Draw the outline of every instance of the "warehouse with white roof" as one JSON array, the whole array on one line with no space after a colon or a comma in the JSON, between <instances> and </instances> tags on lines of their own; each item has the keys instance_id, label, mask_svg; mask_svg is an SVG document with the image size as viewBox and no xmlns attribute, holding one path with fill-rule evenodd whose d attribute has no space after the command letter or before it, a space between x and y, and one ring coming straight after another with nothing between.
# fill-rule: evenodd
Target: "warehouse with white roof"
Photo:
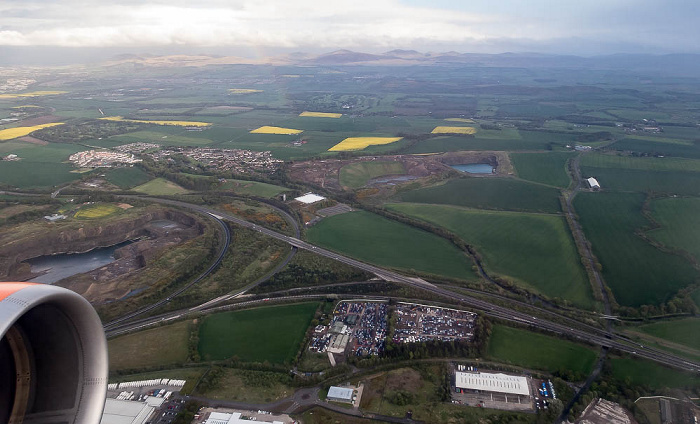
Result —
<instances>
[{"instance_id":1,"label":"warehouse with white roof","mask_svg":"<svg viewBox=\"0 0 700 424\"><path fill-rule=\"evenodd\" d=\"M332 401L343 402L351 403L354 392L354 389L332 386L328 389L327 399Z\"/></svg>"},{"instance_id":2,"label":"warehouse with white roof","mask_svg":"<svg viewBox=\"0 0 700 424\"><path fill-rule=\"evenodd\" d=\"M591 177L586 180L590 188L594 190L599 190L601 187L599 183L596 178L592 177Z\"/></svg>"},{"instance_id":3,"label":"warehouse with white roof","mask_svg":"<svg viewBox=\"0 0 700 424\"><path fill-rule=\"evenodd\" d=\"M295 200L305 204L312 204L322 200L325 200L325 197L320 196L316 194L309 192L300 197L296 197Z\"/></svg>"},{"instance_id":4,"label":"warehouse with white roof","mask_svg":"<svg viewBox=\"0 0 700 424\"><path fill-rule=\"evenodd\" d=\"M238 412L230 413L212 412L209 417L205 422L205 424L250 424L253 420L241 418L242 414ZM259 423L266 424L284 424L283 422L277 421L271 421L273 422L257 420L258 419L254 420Z\"/></svg>"},{"instance_id":5,"label":"warehouse with white roof","mask_svg":"<svg viewBox=\"0 0 700 424\"><path fill-rule=\"evenodd\" d=\"M487 392L525 396L530 396L529 384L526 377L519 376L515 376L498 373L468 372L461 372L457 371L455 377L455 387L464 391L469 391L482 393Z\"/></svg>"}]
</instances>

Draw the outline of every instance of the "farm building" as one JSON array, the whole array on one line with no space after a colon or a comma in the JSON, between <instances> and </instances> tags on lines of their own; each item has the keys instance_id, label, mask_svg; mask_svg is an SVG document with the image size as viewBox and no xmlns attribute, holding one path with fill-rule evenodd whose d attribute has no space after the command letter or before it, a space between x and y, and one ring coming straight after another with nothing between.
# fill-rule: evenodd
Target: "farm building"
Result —
<instances>
[{"instance_id":1,"label":"farm building","mask_svg":"<svg viewBox=\"0 0 700 424\"><path fill-rule=\"evenodd\" d=\"M455 387L463 391L470 392L487 393L491 392L505 394L509 395L530 396L530 391L528 382L526 377L508 375L500 373L464 372L457 371L455 375Z\"/></svg>"},{"instance_id":2,"label":"farm building","mask_svg":"<svg viewBox=\"0 0 700 424\"><path fill-rule=\"evenodd\" d=\"M325 200L325 197L320 196L316 194L310 192L308 193L307 193L302 196L295 198L295 200L305 204L312 204L322 200Z\"/></svg>"},{"instance_id":3,"label":"farm building","mask_svg":"<svg viewBox=\"0 0 700 424\"><path fill-rule=\"evenodd\" d=\"M591 177L586 180L590 188L596 190L600 189L601 187L599 183L594 177Z\"/></svg>"},{"instance_id":4,"label":"farm building","mask_svg":"<svg viewBox=\"0 0 700 424\"><path fill-rule=\"evenodd\" d=\"M242 414L238 412L230 413L212 412L209 417L205 422L205 424L249 424L251 420L241 418ZM259 423L268 424L284 424L280 421L261 421L256 419L255 421Z\"/></svg>"},{"instance_id":5,"label":"farm building","mask_svg":"<svg viewBox=\"0 0 700 424\"><path fill-rule=\"evenodd\" d=\"M345 402L349 403L352 402L353 393L353 389L334 386L330 386L327 396L327 399L332 401Z\"/></svg>"}]
</instances>

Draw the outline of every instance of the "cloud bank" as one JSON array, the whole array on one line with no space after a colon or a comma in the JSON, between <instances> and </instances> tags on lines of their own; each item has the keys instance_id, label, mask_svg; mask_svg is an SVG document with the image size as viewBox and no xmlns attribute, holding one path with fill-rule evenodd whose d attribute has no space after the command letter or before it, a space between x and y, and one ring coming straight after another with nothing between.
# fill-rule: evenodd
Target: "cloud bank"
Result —
<instances>
[{"instance_id":1,"label":"cloud bank","mask_svg":"<svg viewBox=\"0 0 700 424\"><path fill-rule=\"evenodd\" d=\"M4 0L0 5L0 46L116 47L163 46L214 47L233 46L252 48L324 49L345 48L364 50L407 48L451 47L483 51L506 49L521 50L575 50L584 47L592 53L618 50L695 52L700 50L694 41L700 38L700 27L693 22L700 13L700 2L677 0L647 0L643 2L628 0L589 0L585 2L555 2L544 0L457 1L387 0L320 1L316 0L203 0L196 3L182 0L154 1L119 0L101 3L84 0Z\"/></svg>"}]
</instances>

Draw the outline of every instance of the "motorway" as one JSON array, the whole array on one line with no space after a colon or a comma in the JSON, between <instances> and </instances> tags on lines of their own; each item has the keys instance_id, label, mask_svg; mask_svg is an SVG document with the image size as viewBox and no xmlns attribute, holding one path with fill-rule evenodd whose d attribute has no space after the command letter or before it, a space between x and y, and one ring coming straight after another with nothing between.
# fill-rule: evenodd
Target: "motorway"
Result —
<instances>
[{"instance_id":1,"label":"motorway","mask_svg":"<svg viewBox=\"0 0 700 424\"><path fill-rule=\"evenodd\" d=\"M672 354L635 343L606 330L582 325L561 315L555 320L539 318L530 314L518 311L432 284L418 278L405 276L396 272L359 261L311 244L298 238L285 235L239 218L204 206L171 200L150 198L157 202L186 208L209 215L220 220L232 222L240 226L254 230L273 238L283 241L298 249L303 249L338 261L374 274L385 280L411 286L452 300L466 306L482 311L485 315L533 327L578 339L588 343L614 349L680 369L693 372L700 372L700 364ZM218 303L228 301L234 296L225 296L214 302L208 302L206 306L200 305L192 309L195 311L208 309Z\"/></svg>"},{"instance_id":2,"label":"motorway","mask_svg":"<svg viewBox=\"0 0 700 424\"><path fill-rule=\"evenodd\" d=\"M186 285L175 291L167 297L147 306L122 316L104 325L104 329L108 329L114 327L121 323L128 321L138 316L155 309L169 302L174 297L179 295L200 281L214 271L220 264L228 250L231 240L231 234L227 225L221 219L215 219L220 228L225 236L225 238L215 260L207 269Z\"/></svg>"}]
</instances>

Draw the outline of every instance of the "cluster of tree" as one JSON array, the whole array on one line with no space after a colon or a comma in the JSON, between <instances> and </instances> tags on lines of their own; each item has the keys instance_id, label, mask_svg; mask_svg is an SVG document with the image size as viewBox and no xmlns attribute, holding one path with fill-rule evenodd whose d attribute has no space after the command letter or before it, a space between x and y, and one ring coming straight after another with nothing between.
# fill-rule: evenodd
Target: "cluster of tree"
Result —
<instances>
[{"instance_id":1,"label":"cluster of tree","mask_svg":"<svg viewBox=\"0 0 700 424\"><path fill-rule=\"evenodd\" d=\"M199 342L199 332L200 324L201 320L198 319L191 323L189 327L188 345L188 351L187 362L200 362L200 356L198 348Z\"/></svg>"},{"instance_id":2,"label":"cluster of tree","mask_svg":"<svg viewBox=\"0 0 700 424\"><path fill-rule=\"evenodd\" d=\"M413 393L403 390L395 390L391 391L387 391L384 395L385 399L391 403L398 406L403 406L411 404L415 401L415 397Z\"/></svg>"},{"instance_id":3,"label":"cluster of tree","mask_svg":"<svg viewBox=\"0 0 700 424\"><path fill-rule=\"evenodd\" d=\"M583 125L603 126L608 127L615 127L615 122L608 119L603 119L603 118L585 115L569 114L570 115L559 116L558 119L574 124Z\"/></svg>"},{"instance_id":4,"label":"cluster of tree","mask_svg":"<svg viewBox=\"0 0 700 424\"><path fill-rule=\"evenodd\" d=\"M637 308L629 307L618 307L617 312L622 316L630 318L640 318L645 319L674 316L683 315L695 315L699 313L700 309L690 295L697 286L694 286L683 289L670 300L664 303L657 305L643 305Z\"/></svg>"},{"instance_id":5,"label":"cluster of tree","mask_svg":"<svg viewBox=\"0 0 700 424\"><path fill-rule=\"evenodd\" d=\"M220 184L218 178L211 176L196 175L177 172L163 172L160 176L169 180L187 189L197 191L206 191L214 189Z\"/></svg>"},{"instance_id":6,"label":"cluster of tree","mask_svg":"<svg viewBox=\"0 0 700 424\"><path fill-rule=\"evenodd\" d=\"M43 128L35 133L36 137L46 141L61 143L74 143L86 140L92 140L130 132L139 130L144 124L124 121L92 120L85 120L75 121L58 126Z\"/></svg>"},{"instance_id":7,"label":"cluster of tree","mask_svg":"<svg viewBox=\"0 0 700 424\"><path fill-rule=\"evenodd\" d=\"M183 408L178 414L173 421L172 424L188 424L193 423L194 417L202 406L203 405L195 401L189 401L185 403Z\"/></svg>"},{"instance_id":8,"label":"cluster of tree","mask_svg":"<svg viewBox=\"0 0 700 424\"><path fill-rule=\"evenodd\" d=\"M268 281L257 287L256 292L266 292L277 291L299 287L331 284L336 283L355 281L365 281L372 277L369 273L363 271L352 267L346 266L330 268L321 268L312 266L308 266L304 263L291 263L281 271L272 276Z\"/></svg>"},{"instance_id":9,"label":"cluster of tree","mask_svg":"<svg viewBox=\"0 0 700 424\"><path fill-rule=\"evenodd\" d=\"M46 215L49 215L55 211L55 209L46 207L37 207L25 211L14 214L4 218L0 218L0 225L18 224L24 222L31 221Z\"/></svg>"},{"instance_id":10,"label":"cluster of tree","mask_svg":"<svg viewBox=\"0 0 700 424\"><path fill-rule=\"evenodd\" d=\"M587 143L603 141L609 141L614 140L614 135L607 131L600 131L598 132L581 134L576 137L576 141L581 142Z\"/></svg>"},{"instance_id":11,"label":"cluster of tree","mask_svg":"<svg viewBox=\"0 0 700 424\"><path fill-rule=\"evenodd\" d=\"M219 366L213 366L203 374L198 383L196 388L198 392L203 393L218 388L223 377L225 373L225 369Z\"/></svg>"}]
</instances>

